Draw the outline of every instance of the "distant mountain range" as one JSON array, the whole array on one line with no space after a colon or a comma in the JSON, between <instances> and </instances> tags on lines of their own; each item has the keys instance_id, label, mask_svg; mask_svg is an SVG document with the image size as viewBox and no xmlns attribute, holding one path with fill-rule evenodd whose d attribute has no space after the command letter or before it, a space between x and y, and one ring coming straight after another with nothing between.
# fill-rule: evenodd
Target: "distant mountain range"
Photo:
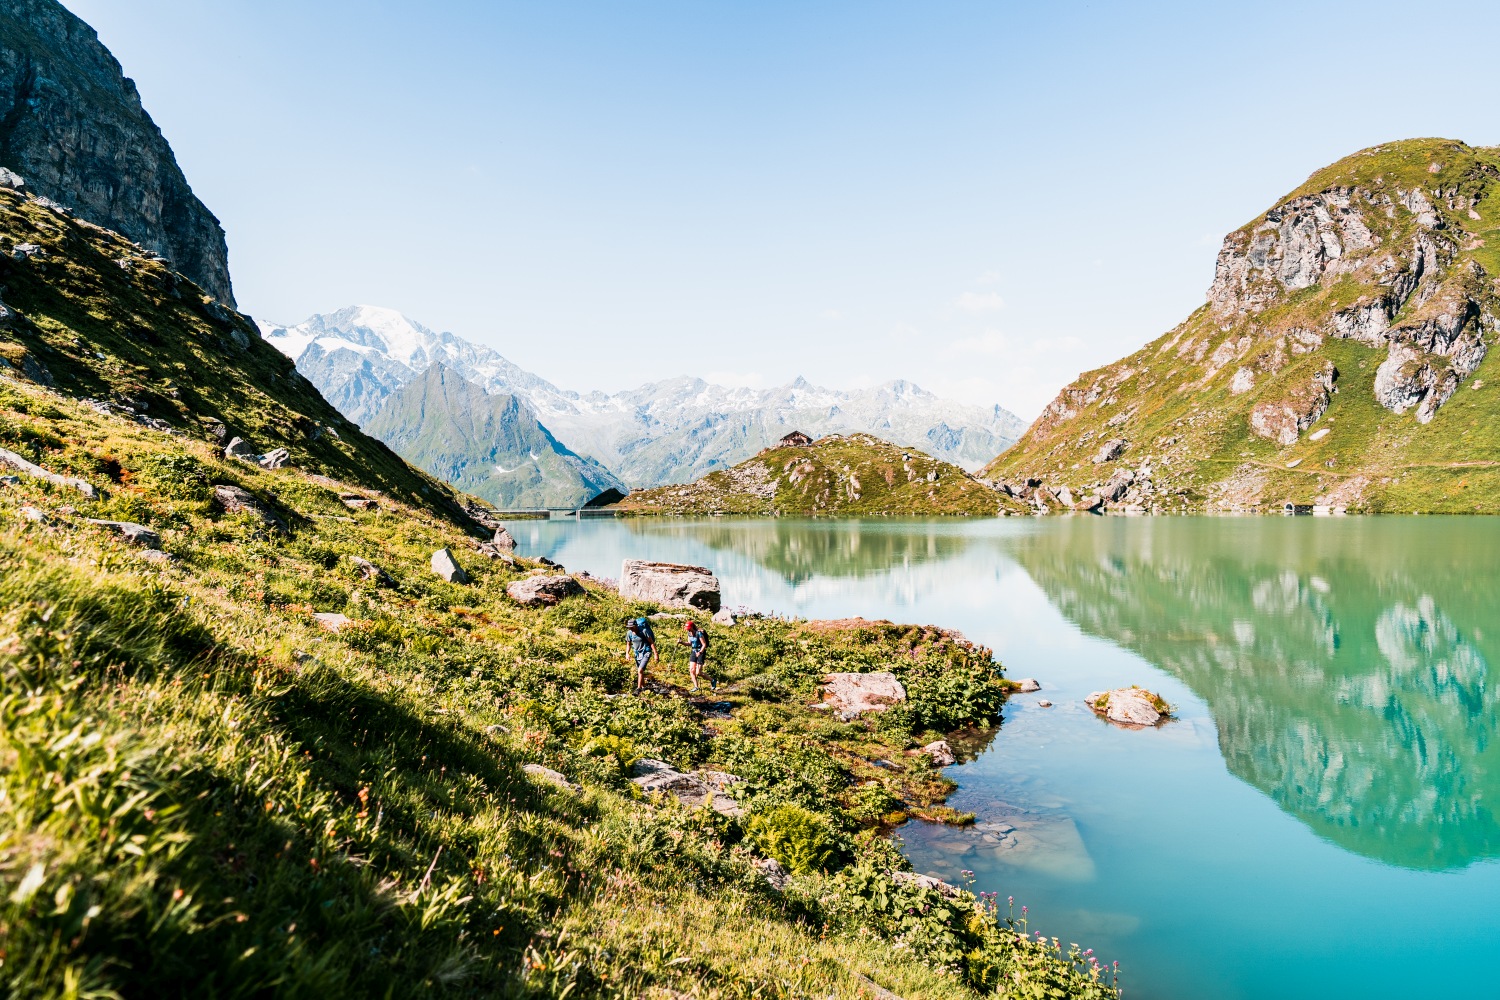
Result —
<instances>
[{"instance_id":1,"label":"distant mountain range","mask_svg":"<svg viewBox=\"0 0 1500 1000\"><path fill-rule=\"evenodd\" d=\"M384 439L409 459L437 475L435 442L422 427L409 424L427 412L400 392L435 364L443 366L450 389L455 378L514 401L517 420L536 423L545 436L535 454L543 457L547 438L557 445L556 457L523 460L573 472L559 481L545 474L526 489L517 489L513 471L493 475L512 478L488 491L466 477L466 488L482 496L512 496L508 503L566 504L582 485L606 482L637 488L690 481L748 459L795 428L816 436L866 432L974 471L1012 444L1025 429L1025 422L999 406L985 408L942 399L905 380L855 392L820 388L800 379L773 389L728 388L690 377L670 379L611 394L567 391L517 366L498 353L451 334L435 332L390 309L356 305L291 326L260 323L263 337L296 361L297 367L342 413ZM462 464L468 477L486 467L512 469L519 455L477 440ZM446 451L444 461L452 465L459 457Z\"/></svg>"}]
</instances>

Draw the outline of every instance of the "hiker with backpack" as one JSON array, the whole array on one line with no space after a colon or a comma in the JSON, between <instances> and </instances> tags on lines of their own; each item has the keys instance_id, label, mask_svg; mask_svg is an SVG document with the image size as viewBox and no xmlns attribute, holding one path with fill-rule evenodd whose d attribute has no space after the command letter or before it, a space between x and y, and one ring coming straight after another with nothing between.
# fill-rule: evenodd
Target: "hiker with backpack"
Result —
<instances>
[{"instance_id":1,"label":"hiker with backpack","mask_svg":"<svg viewBox=\"0 0 1500 1000\"><path fill-rule=\"evenodd\" d=\"M699 680L706 664L706 656L709 642L707 633L690 619L684 626L687 633L686 645L689 651L689 670L692 681L692 690L696 692L699 688ZM712 689L716 691L716 680L710 680Z\"/></svg>"},{"instance_id":2,"label":"hiker with backpack","mask_svg":"<svg viewBox=\"0 0 1500 1000\"><path fill-rule=\"evenodd\" d=\"M647 666L653 658L659 660L654 632L647 618L639 617L627 620L627 659L633 658L636 665L635 692L640 693L644 687Z\"/></svg>"}]
</instances>

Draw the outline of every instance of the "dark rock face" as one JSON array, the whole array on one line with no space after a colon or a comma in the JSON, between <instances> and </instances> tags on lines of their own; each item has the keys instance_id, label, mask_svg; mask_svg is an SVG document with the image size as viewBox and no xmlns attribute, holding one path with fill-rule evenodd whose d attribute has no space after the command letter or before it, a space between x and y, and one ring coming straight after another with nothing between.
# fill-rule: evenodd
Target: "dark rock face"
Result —
<instances>
[{"instance_id":1,"label":"dark rock face","mask_svg":"<svg viewBox=\"0 0 1500 1000\"><path fill-rule=\"evenodd\" d=\"M173 267L223 303L234 305L223 228L193 193L166 140L142 106L138 92L93 29L54 0L6 0L0 7L0 165L20 175L28 192L67 207L83 219L121 233L170 260Z\"/></svg>"}]
</instances>

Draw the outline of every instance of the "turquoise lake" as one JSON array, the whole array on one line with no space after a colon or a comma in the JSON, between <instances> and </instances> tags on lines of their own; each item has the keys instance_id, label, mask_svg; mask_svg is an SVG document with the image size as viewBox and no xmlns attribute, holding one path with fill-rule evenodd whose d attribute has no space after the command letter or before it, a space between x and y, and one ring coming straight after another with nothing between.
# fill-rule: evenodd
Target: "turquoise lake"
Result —
<instances>
[{"instance_id":1,"label":"turquoise lake","mask_svg":"<svg viewBox=\"0 0 1500 1000\"><path fill-rule=\"evenodd\" d=\"M999 730L974 760L947 769L961 787L950 803L979 817L974 829L909 823L898 832L915 868L955 882L969 869L974 887L1027 906L1030 927L1119 961L1127 998L1500 998L1500 676L1489 678L1489 662L1500 662L1500 518L1071 518L980 521L598 520L513 523L522 555L546 555L573 569L616 578L625 557L708 565L721 579L726 606L811 617L861 617L952 626L993 649L1011 677L1037 677L1044 690L1011 698ZM1158 729L1128 732L1100 721L1082 705L1089 692L1132 684L1152 688L1174 705L1177 719Z\"/></svg>"}]
</instances>

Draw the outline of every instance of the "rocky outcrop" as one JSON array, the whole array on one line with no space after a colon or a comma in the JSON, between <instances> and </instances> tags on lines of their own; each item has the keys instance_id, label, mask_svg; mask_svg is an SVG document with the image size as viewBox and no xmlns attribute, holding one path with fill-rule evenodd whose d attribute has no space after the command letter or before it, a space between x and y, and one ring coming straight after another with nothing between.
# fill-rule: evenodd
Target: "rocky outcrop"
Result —
<instances>
[{"instance_id":1,"label":"rocky outcrop","mask_svg":"<svg viewBox=\"0 0 1500 1000\"><path fill-rule=\"evenodd\" d=\"M648 601L671 607L692 607L712 614L720 611L721 601L719 581L707 568L678 564L637 560L624 560L620 580L620 595L626 599Z\"/></svg>"},{"instance_id":2,"label":"rocky outcrop","mask_svg":"<svg viewBox=\"0 0 1500 1000\"><path fill-rule=\"evenodd\" d=\"M528 606L551 606L570 596L584 593L584 588L574 578L564 575L538 575L510 583L506 589L507 595L519 603Z\"/></svg>"},{"instance_id":3,"label":"rocky outcrop","mask_svg":"<svg viewBox=\"0 0 1500 1000\"><path fill-rule=\"evenodd\" d=\"M224 232L218 221L194 195L164 137L144 109L135 86L89 26L54 0L7 0L0 8L0 165L23 177L26 191L65 207L85 220L121 233L170 261L172 267L227 305L234 305Z\"/></svg>"},{"instance_id":4,"label":"rocky outcrop","mask_svg":"<svg viewBox=\"0 0 1500 1000\"><path fill-rule=\"evenodd\" d=\"M86 518L88 523L105 528L119 535L128 542L149 549L159 549L161 544L161 536L155 531L139 523Z\"/></svg>"},{"instance_id":5,"label":"rocky outcrop","mask_svg":"<svg viewBox=\"0 0 1500 1000\"><path fill-rule=\"evenodd\" d=\"M665 761L644 758L634 765L632 781L644 792L663 794L675 799L690 810L706 806L723 815L734 817L743 815L743 809L721 789L734 781L708 780L707 775L719 776L720 772L684 773L678 771Z\"/></svg>"},{"instance_id":6,"label":"rocky outcrop","mask_svg":"<svg viewBox=\"0 0 1500 1000\"><path fill-rule=\"evenodd\" d=\"M85 480L54 474L36 465L18 454L5 449L0 449L0 466L14 469L28 476L62 487L76 490L89 499L94 499L97 495L97 489Z\"/></svg>"},{"instance_id":7,"label":"rocky outcrop","mask_svg":"<svg viewBox=\"0 0 1500 1000\"><path fill-rule=\"evenodd\" d=\"M1286 446L1295 444L1302 433L1327 411L1338 375L1337 369L1330 363L1326 363L1304 386L1299 387L1284 399L1256 404L1252 409L1249 418L1250 429L1254 434Z\"/></svg>"},{"instance_id":8,"label":"rocky outcrop","mask_svg":"<svg viewBox=\"0 0 1500 1000\"><path fill-rule=\"evenodd\" d=\"M822 705L845 721L850 721L867 711L883 712L892 705L905 701L907 697L905 689L893 673L887 672L854 673L837 672L827 674L822 678L823 700Z\"/></svg>"},{"instance_id":9,"label":"rocky outcrop","mask_svg":"<svg viewBox=\"0 0 1500 1000\"><path fill-rule=\"evenodd\" d=\"M1170 717L1170 708L1161 697L1136 686L1089 694L1086 704L1097 714L1111 722L1124 727L1137 728L1154 726Z\"/></svg>"}]
</instances>

